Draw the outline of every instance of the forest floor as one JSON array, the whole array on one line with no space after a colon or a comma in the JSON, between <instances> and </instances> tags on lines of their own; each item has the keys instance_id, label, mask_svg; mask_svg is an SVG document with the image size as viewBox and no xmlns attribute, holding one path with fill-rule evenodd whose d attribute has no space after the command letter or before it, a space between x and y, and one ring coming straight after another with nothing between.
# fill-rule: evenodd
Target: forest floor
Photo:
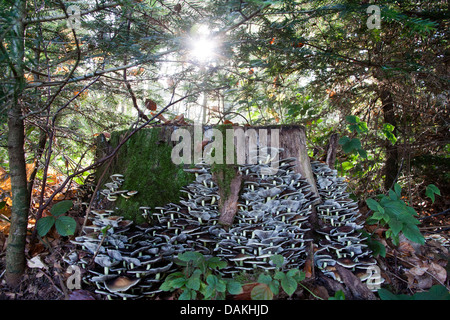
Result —
<instances>
[{"instance_id":1,"label":"forest floor","mask_svg":"<svg viewBox=\"0 0 450 320\"><path fill-rule=\"evenodd\" d=\"M421 213L420 218L422 223L419 227L427 240L424 246L417 245L405 239L401 239L400 245L396 247L385 238L382 230L378 230L382 242L386 247L386 257L377 257L378 263L381 270L381 276L386 280L382 286L397 294L411 294L428 290L432 285L439 284L450 287L447 275L450 271L449 261L450 239L449 233L450 217L448 210L449 198L444 196L433 205L429 204L426 211ZM3 224L0 228L0 300L100 300L105 298L95 293L95 287L82 283L82 290L70 290L68 286L72 272L68 271L69 264L64 261L68 253L76 249L68 237L62 237L53 230L46 236L44 240L36 241L32 247L29 242L26 247L27 269L18 287L12 288L7 285L4 278L6 246L8 228ZM327 299L326 294L322 296L323 288L315 284L313 279L308 279L308 288L317 295ZM68 214L76 219L79 226L83 224L84 212L72 210ZM314 299L314 297L299 287L299 291L294 294L293 298L304 299ZM152 299L174 299L174 295L163 294L165 295L157 295ZM363 206L359 209L363 216L367 211L367 207ZM31 239L31 231L33 226L31 222L29 232L28 241ZM366 226L367 231L371 231L370 226ZM274 299L283 299L283 296L279 296Z\"/></svg>"}]
</instances>

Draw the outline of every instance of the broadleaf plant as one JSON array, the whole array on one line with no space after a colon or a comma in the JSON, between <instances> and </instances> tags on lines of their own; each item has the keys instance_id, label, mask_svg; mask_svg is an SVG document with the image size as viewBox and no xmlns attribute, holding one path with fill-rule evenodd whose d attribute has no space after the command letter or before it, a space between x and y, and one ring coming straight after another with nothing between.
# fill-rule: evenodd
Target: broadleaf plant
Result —
<instances>
[{"instance_id":1,"label":"broadleaf plant","mask_svg":"<svg viewBox=\"0 0 450 320\"><path fill-rule=\"evenodd\" d=\"M269 273L265 273L258 276L258 284L251 290L251 298L254 300L272 300L274 296L278 294L280 287L284 290L284 292L290 296L295 292L298 286L305 278L305 273L297 269L291 269L286 272L280 270L284 263L284 257L280 255L275 255L270 258L276 267L276 270L273 276Z\"/></svg>"},{"instance_id":2,"label":"broadleaf plant","mask_svg":"<svg viewBox=\"0 0 450 320\"><path fill-rule=\"evenodd\" d=\"M435 194L440 195L441 195L439 188L438 188L433 184L429 184L426 188L426 189L425 193L427 197L429 197L432 201L433 204L435 201Z\"/></svg>"},{"instance_id":3,"label":"broadleaf plant","mask_svg":"<svg viewBox=\"0 0 450 320\"><path fill-rule=\"evenodd\" d=\"M40 237L44 237L51 229L54 225L57 231L61 236L65 236L74 235L76 228L76 221L72 217L62 216L69 211L73 207L73 202L69 200L65 200L54 204L50 210L51 215L41 218L37 221L36 225L37 231Z\"/></svg>"},{"instance_id":4,"label":"broadleaf plant","mask_svg":"<svg viewBox=\"0 0 450 320\"><path fill-rule=\"evenodd\" d=\"M399 245L399 235L401 231L407 239L420 244L424 244L424 238L417 226L420 222L416 217L418 215L414 209L401 200L401 187L396 183L394 186L394 190L389 190L389 195L378 195L379 201L372 199L367 199L366 203L373 212L373 214L367 221L368 224L373 224L377 223L383 226L388 226L389 228L386 232L386 236L391 239L395 245Z\"/></svg>"},{"instance_id":5,"label":"broadleaf plant","mask_svg":"<svg viewBox=\"0 0 450 320\"><path fill-rule=\"evenodd\" d=\"M203 254L193 251L189 251L179 254L175 262L179 265L183 267L182 271L175 272L168 275L160 287L162 291L169 291L182 290L178 300L193 300L199 298L209 300L224 299L227 292L230 294L235 295L242 292L242 287L240 283L233 279L222 278L218 270L225 268L227 263L221 260L217 257L206 258Z\"/></svg>"}]
</instances>

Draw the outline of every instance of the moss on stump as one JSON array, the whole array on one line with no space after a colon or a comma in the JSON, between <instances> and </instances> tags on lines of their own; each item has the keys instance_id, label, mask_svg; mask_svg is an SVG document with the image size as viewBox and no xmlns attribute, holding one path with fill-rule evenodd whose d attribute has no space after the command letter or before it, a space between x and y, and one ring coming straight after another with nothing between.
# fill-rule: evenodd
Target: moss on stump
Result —
<instances>
[{"instance_id":1,"label":"moss on stump","mask_svg":"<svg viewBox=\"0 0 450 320\"><path fill-rule=\"evenodd\" d=\"M171 159L171 152L173 147L170 143L170 135L172 131L162 127L156 127L141 130L132 136L121 148L115 157L101 184L111 182L110 175L117 173L122 174L125 180L119 190L135 190L139 193L128 199L120 197L109 206L115 209L117 215L121 215L127 219L131 219L138 223L145 222L138 207L146 206L154 208L172 202L176 203L179 201L181 188L193 181L193 175L184 171L183 166L174 164ZM115 148L128 132L123 131L113 133L109 142L111 149ZM97 178L99 178L104 170L104 166L97 169Z\"/></svg>"}]
</instances>

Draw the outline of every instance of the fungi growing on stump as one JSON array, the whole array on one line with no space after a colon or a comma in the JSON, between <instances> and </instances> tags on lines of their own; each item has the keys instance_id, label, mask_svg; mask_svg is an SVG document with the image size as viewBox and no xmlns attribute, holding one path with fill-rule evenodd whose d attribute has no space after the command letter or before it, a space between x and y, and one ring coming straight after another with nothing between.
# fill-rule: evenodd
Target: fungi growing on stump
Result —
<instances>
[{"instance_id":1,"label":"fungi growing on stump","mask_svg":"<svg viewBox=\"0 0 450 320\"><path fill-rule=\"evenodd\" d=\"M89 269L85 281L97 285L97 293L105 295L108 299L137 299L151 297L160 291L159 288L167 275L176 270L175 257L186 251L196 251L206 256L216 256L227 262L227 267L220 270L225 277L239 272L275 270L275 266L270 258L278 253L284 257L283 271L304 266L308 258L325 276L340 282L368 279L368 269L376 263L361 235L362 223L359 220L358 204L349 199L346 182L324 163L301 160L282 149L270 150L278 154L276 171L270 171L268 158L256 157L256 163L233 166L233 177L226 178L206 163L199 163L184 171L195 175L194 181L181 189L180 201L153 208L144 206L139 207L142 215L148 223L141 226L114 215L114 210L92 211L92 225L85 228L85 234L72 241L82 247L84 259L70 259L70 263L83 266L92 261L94 267ZM133 192L119 193L125 177L117 174L111 176L112 182L101 192L106 199L122 196L133 197ZM297 166L307 161L311 170L306 179ZM219 185L225 179L232 187L226 192ZM224 216L224 206L230 208L230 214Z\"/></svg>"}]
</instances>

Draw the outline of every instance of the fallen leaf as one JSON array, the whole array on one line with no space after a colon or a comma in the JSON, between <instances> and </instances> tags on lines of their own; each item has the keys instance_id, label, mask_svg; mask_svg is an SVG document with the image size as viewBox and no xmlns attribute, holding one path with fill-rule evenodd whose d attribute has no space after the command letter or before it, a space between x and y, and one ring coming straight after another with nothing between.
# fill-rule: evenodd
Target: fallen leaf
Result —
<instances>
[{"instance_id":1,"label":"fallen leaf","mask_svg":"<svg viewBox=\"0 0 450 320\"><path fill-rule=\"evenodd\" d=\"M157 105L156 104L153 100L149 99L146 99L145 103L145 107L149 110L154 111L157 109Z\"/></svg>"},{"instance_id":2,"label":"fallen leaf","mask_svg":"<svg viewBox=\"0 0 450 320\"><path fill-rule=\"evenodd\" d=\"M431 263L427 271L433 275L436 279L442 283L443 283L446 281L447 277L447 273L445 269L445 268L434 262L431 262Z\"/></svg>"},{"instance_id":3,"label":"fallen leaf","mask_svg":"<svg viewBox=\"0 0 450 320\"><path fill-rule=\"evenodd\" d=\"M36 256L32 258L27 260L27 265L29 268L33 268L46 269L48 268L44 263L42 260L40 255L36 255Z\"/></svg>"},{"instance_id":4,"label":"fallen leaf","mask_svg":"<svg viewBox=\"0 0 450 320\"><path fill-rule=\"evenodd\" d=\"M400 242L399 247L398 245L398 250L405 255L412 255L416 252L415 251L411 244L405 241L406 242Z\"/></svg>"},{"instance_id":5,"label":"fallen leaf","mask_svg":"<svg viewBox=\"0 0 450 320\"><path fill-rule=\"evenodd\" d=\"M305 273L305 277L308 278L312 277L312 265L311 260L307 260L305 263L305 265L303 269L303 270Z\"/></svg>"}]
</instances>

